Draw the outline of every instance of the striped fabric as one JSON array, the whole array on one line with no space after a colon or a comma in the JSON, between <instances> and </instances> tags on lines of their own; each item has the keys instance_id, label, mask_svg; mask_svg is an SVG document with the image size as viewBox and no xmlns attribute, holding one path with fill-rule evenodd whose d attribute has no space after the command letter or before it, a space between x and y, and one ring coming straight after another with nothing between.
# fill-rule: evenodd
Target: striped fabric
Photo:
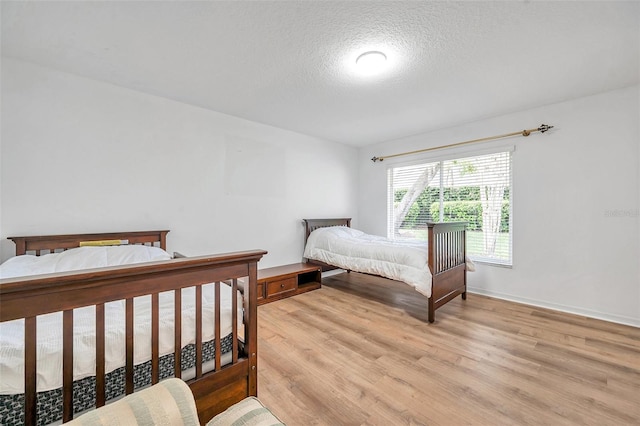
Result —
<instances>
[{"instance_id":1,"label":"striped fabric","mask_svg":"<svg viewBox=\"0 0 640 426\"><path fill-rule=\"evenodd\" d=\"M206 426L284 426L284 424L267 409L262 404L259 400L253 397L248 397L232 406L209 421Z\"/></svg>"},{"instance_id":2,"label":"striped fabric","mask_svg":"<svg viewBox=\"0 0 640 426\"><path fill-rule=\"evenodd\" d=\"M120 400L84 414L72 421L65 424L65 426L123 425L174 426L199 426L199 422L193 394L187 384L179 379L171 378L145 389L129 395Z\"/></svg>"}]
</instances>

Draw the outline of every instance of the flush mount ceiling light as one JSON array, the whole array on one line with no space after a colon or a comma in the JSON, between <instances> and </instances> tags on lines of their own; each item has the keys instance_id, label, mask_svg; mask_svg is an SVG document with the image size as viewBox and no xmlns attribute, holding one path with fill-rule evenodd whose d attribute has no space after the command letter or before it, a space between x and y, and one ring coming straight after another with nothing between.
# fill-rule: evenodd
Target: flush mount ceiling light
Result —
<instances>
[{"instance_id":1,"label":"flush mount ceiling light","mask_svg":"<svg viewBox=\"0 0 640 426\"><path fill-rule=\"evenodd\" d=\"M363 74L368 75L376 74L380 72L385 68L387 60L387 56L383 52L377 51L368 51L358 56L356 60L357 70Z\"/></svg>"}]
</instances>

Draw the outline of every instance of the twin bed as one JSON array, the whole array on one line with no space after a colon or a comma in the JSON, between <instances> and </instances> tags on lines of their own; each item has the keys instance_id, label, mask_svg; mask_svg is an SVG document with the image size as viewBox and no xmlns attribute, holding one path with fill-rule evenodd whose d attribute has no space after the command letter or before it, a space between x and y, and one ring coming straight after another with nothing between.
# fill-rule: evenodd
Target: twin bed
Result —
<instances>
[{"instance_id":1,"label":"twin bed","mask_svg":"<svg viewBox=\"0 0 640 426\"><path fill-rule=\"evenodd\" d=\"M377 275L409 284L428 299L428 322L434 323L436 310L459 295L466 300L466 277L467 263L465 246L466 236L466 222L429 223L427 244L423 241L396 241L364 233L350 228L351 218L339 218L337 219L304 219L305 227L305 251L304 256L308 262L321 265L325 271L336 268Z\"/></svg>"},{"instance_id":2,"label":"twin bed","mask_svg":"<svg viewBox=\"0 0 640 426\"><path fill-rule=\"evenodd\" d=\"M200 257L172 259L166 252L166 231L72 235L37 237L13 237L17 256L4 264L0 278L0 336L2 340L0 359L0 424L47 424L61 420L68 421L76 414L169 377L178 377L187 381L195 397L200 421L204 423L236 402L257 393L257 263L266 252L259 250ZM124 252L108 246L125 242ZM87 252L83 256L76 256L77 251Z\"/></svg>"}]
</instances>

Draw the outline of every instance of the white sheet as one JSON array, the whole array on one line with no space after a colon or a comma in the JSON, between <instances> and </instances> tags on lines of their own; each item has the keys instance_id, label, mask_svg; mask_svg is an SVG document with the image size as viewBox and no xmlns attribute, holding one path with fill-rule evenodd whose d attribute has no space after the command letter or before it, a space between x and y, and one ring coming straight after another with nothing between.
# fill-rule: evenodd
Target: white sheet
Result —
<instances>
[{"instance_id":1,"label":"white sheet","mask_svg":"<svg viewBox=\"0 0 640 426\"><path fill-rule=\"evenodd\" d=\"M170 259L170 255L163 250L153 247L134 245L114 247L85 247L42 256L18 256L10 259L0 266L0 277L5 278L38 274ZM42 391L62 387L62 313L54 313L37 317L37 390ZM0 323L0 394L24 393L24 319ZM74 310L74 380L95 375L95 307L87 307ZM105 363L108 372L125 365L124 300L105 304L106 344ZM134 299L134 363L139 364L151 360L151 332L150 328L151 304L150 295ZM174 329L173 312L173 292L160 294L160 357L173 352ZM182 291L182 346L195 342L195 288L187 288ZM213 310L215 299L213 285L204 285L203 290L203 341L211 340L214 336ZM231 333L231 307L232 289L224 283L221 287L221 337ZM242 326L242 297L238 293L238 327Z\"/></svg>"},{"instance_id":2,"label":"white sheet","mask_svg":"<svg viewBox=\"0 0 640 426\"><path fill-rule=\"evenodd\" d=\"M342 268L358 272L369 273L404 282L415 288L419 292L427 297L431 297L432 276L427 263L428 253L428 247L424 241L412 240L408 241L391 240L383 237L366 234L358 230L342 226L317 228L309 236L304 253L305 258L316 260Z\"/></svg>"}]
</instances>

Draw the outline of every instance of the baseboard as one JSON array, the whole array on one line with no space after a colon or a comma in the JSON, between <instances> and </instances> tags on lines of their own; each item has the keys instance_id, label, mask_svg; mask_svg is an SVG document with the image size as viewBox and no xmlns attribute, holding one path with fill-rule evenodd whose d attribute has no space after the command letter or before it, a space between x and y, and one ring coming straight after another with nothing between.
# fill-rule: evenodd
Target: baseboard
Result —
<instances>
[{"instance_id":1,"label":"baseboard","mask_svg":"<svg viewBox=\"0 0 640 426\"><path fill-rule=\"evenodd\" d=\"M489 291L484 289L469 287L468 285L467 289L468 293L483 295L495 298L538 307L545 308L562 312L579 315L600 320L636 327L640 327L640 318L636 318L617 315L613 315L601 312L570 306L560 304L550 303L538 300L525 298L497 292Z\"/></svg>"}]
</instances>

